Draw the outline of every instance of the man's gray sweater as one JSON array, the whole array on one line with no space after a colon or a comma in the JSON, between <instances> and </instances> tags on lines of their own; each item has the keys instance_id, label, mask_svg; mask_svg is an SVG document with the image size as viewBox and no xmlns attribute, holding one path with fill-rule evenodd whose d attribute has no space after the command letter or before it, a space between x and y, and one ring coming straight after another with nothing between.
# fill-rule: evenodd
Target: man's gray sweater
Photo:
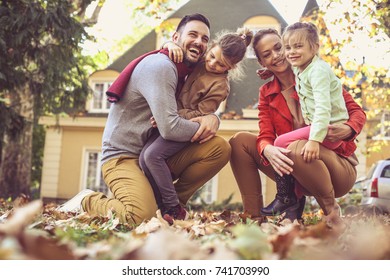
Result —
<instances>
[{"instance_id":1,"label":"man's gray sweater","mask_svg":"<svg viewBox=\"0 0 390 280\"><path fill-rule=\"evenodd\" d=\"M150 118L154 116L161 136L165 139L181 142L189 141L196 132L200 124L182 118L178 116L175 95L178 80L178 76L175 64L164 54L159 53L150 55L144 58L135 68L122 99L118 103L112 103L103 135L102 152L102 163L114 158L122 156L127 156L137 158L150 135L153 129L150 122Z\"/></svg>"}]
</instances>

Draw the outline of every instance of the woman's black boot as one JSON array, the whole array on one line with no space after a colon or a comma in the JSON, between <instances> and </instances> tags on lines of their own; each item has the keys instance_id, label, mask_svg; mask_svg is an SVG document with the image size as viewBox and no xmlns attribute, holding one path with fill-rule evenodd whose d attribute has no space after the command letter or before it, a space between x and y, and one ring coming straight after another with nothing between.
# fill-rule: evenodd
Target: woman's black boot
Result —
<instances>
[{"instance_id":1,"label":"woman's black boot","mask_svg":"<svg viewBox=\"0 0 390 280\"><path fill-rule=\"evenodd\" d=\"M293 222L295 220L301 220L304 210L306 201L306 197L304 196L302 196L298 201L299 205L297 209L287 210L284 219L288 219Z\"/></svg>"},{"instance_id":2,"label":"woman's black boot","mask_svg":"<svg viewBox=\"0 0 390 280\"><path fill-rule=\"evenodd\" d=\"M299 202L298 202L294 191L295 185L294 177L291 175L287 175L281 176L275 172L275 180L277 189L277 193L275 198L268 206L261 209L261 214L267 216L274 216L282 214L287 211L297 209L299 206Z\"/></svg>"}]
</instances>

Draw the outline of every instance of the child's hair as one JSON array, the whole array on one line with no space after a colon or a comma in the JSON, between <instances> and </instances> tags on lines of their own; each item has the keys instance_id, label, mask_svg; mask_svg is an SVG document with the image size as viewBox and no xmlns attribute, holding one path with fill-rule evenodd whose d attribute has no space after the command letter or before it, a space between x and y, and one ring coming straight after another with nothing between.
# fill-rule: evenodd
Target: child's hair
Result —
<instances>
[{"instance_id":1,"label":"child's hair","mask_svg":"<svg viewBox=\"0 0 390 280\"><path fill-rule=\"evenodd\" d=\"M256 56L259 61L260 59L260 55L257 51L256 46L259 41L266 35L271 34L277 35L280 39L280 35L279 33L276 29L270 28L265 28L267 29L262 29L258 30L254 36L252 46Z\"/></svg>"},{"instance_id":2,"label":"child's hair","mask_svg":"<svg viewBox=\"0 0 390 280\"><path fill-rule=\"evenodd\" d=\"M241 62L245 56L247 48L250 44L252 40L253 36L253 32L248 29L244 27L245 28L240 28L234 33L223 31L217 34L217 39L213 41L209 49L217 45L221 48L222 53L225 58L231 69L229 72L229 78L233 80L238 80L243 77L244 73L242 67Z\"/></svg>"},{"instance_id":3,"label":"child's hair","mask_svg":"<svg viewBox=\"0 0 390 280\"><path fill-rule=\"evenodd\" d=\"M294 34L294 41L298 42L307 41L309 44L312 50L318 49L319 45L319 38L318 31L316 27L313 23L301 22L297 22L293 24L288 26L284 32L282 36L283 47L290 39Z\"/></svg>"}]
</instances>

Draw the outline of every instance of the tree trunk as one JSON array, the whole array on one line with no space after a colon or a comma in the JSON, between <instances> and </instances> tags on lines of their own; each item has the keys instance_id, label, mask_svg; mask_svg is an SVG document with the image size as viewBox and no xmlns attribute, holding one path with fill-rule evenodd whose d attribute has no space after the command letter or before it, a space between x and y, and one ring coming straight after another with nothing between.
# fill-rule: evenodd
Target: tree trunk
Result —
<instances>
[{"instance_id":1,"label":"tree trunk","mask_svg":"<svg viewBox=\"0 0 390 280\"><path fill-rule=\"evenodd\" d=\"M11 107L19 116L23 117L24 122L22 123L16 121L11 123L11 125L5 132L5 137L0 172L0 196L4 198L8 198L10 197L14 199L22 194L30 195L31 173L32 139L34 108L34 100L28 86L26 86L13 94L11 94Z\"/></svg>"}]
</instances>

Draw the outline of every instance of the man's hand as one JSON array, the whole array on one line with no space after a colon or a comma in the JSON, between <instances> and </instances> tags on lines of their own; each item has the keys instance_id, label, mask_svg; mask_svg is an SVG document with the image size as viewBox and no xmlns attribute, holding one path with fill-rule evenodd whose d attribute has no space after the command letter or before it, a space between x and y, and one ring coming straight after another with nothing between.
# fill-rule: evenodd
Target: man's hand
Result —
<instances>
[{"instance_id":1,"label":"man's hand","mask_svg":"<svg viewBox=\"0 0 390 280\"><path fill-rule=\"evenodd\" d=\"M191 119L191 121L196 122L198 122L200 125L197 131L193 137L192 136L191 142L194 142L199 141L199 143L203 143L209 140L216 135L217 131L219 127L219 120L217 116L213 114L212 114L204 116L198 117Z\"/></svg>"},{"instance_id":2,"label":"man's hand","mask_svg":"<svg viewBox=\"0 0 390 280\"><path fill-rule=\"evenodd\" d=\"M345 124L331 124L329 125L328 126L328 130L327 134L326 139L330 141L337 141L347 139L351 137L353 133L353 131L351 127Z\"/></svg>"}]
</instances>

